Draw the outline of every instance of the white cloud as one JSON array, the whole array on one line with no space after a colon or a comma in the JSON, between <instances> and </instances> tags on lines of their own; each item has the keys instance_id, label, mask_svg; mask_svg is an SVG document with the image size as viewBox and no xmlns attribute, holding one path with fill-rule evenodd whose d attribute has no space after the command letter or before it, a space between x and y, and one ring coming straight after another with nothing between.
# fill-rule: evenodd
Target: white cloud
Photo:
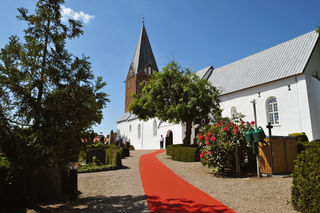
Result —
<instances>
[{"instance_id":1,"label":"white cloud","mask_svg":"<svg viewBox=\"0 0 320 213\"><path fill-rule=\"evenodd\" d=\"M86 24L90 22L94 17L95 16L87 14L82 11L74 11L74 10L70 8L66 8L65 6L61 6L61 9L62 21L67 21L69 18L72 19L78 20L84 22Z\"/></svg>"}]
</instances>

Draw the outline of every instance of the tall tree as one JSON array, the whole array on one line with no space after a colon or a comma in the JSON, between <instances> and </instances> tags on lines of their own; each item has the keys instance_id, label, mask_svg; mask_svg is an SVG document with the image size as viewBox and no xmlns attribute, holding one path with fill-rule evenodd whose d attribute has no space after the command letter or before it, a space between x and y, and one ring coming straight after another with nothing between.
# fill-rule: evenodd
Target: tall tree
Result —
<instances>
[{"instance_id":1,"label":"tall tree","mask_svg":"<svg viewBox=\"0 0 320 213\"><path fill-rule=\"evenodd\" d=\"M81 22L69 18L68 23L62 22L61 11L60 7L64 0L39 0L36 4L34 14L28 14L27 8L18 8L18 19L26 22L28 26L24 31L24 38L22 43L17 36L11 36L7 45L0 51L0 109L1 123L6 129L1 132L1 137L0 146L15 166L22 168L28 167L31 171L35 171L41 164L52 164L63 168L75 152L79 149L81 138L87 134L93 124L101 123L102 115L102 110L108 101L107 94L100 91L106 84L100 76L95 80L88 57L77 57L68 52L66 45L66 40L76 38L83 34Z\"/></svg>"},{"instance_id":2,"label":"tall tree","mask_svg":"<svg viewBox=\"0 0 320 213\"><path fill-rule=\"evenodd\" d=\"M131 112L137 115L141 119L145 120L156 117L163 121L167 121L173 123L184 123L186 128L184 141L182 142L186 145L190 145L192 123L197 123L204 119L209 120L211 115L218 116L222 113L219 107L219 91L205 79L201 79L195 74L191 73L189 69L183 69L174 61L165 66L161 72L155 74L143 89L141 95L135 95L133 104L130 107Z\"/></svg>"}]
</instances>

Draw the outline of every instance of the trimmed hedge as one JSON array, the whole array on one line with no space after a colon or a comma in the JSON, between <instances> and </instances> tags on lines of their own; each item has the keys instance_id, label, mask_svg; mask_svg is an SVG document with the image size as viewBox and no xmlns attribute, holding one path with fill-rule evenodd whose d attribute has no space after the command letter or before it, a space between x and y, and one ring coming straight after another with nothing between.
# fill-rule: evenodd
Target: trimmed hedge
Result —
<instances>
[{"instance_id":1,"label":"trimmed hedge","mask_svg":"<svg viewBox=\"0 0 320 213\"><path fill-rule=\"evenodd\" d=\"M198 161L199 159L199 155L198 148L196 145L186 146L182 144L178 144L174 145L168 145L166 148L166 154L170 156L171 156L172 160L187 162L191 162Z\"/></svg>"},{"instance_id":2,"label":"trimmed hedge","mask_svg":"<svg viewBox=\"0 0 320 213\"><path fill-rule=\"evenodd\" d=\"M173 145L168 145L166 148L166 155L167 155L171 156L172 154Z\"/></svg>"},{"instance_id":3,"label":"trimmed hedge","mask_svg":"<svg viewBox=\"0 0 320 213\"><path fill-rule=\"evenodd\" d=\"M116 166L117 168L121 168L122 167L121 156L121 152L123 152L119 149L107 149L106 152L105 159L105 163L109 165Z\"/></svg>"},{"instance_id":4,"label":"trimmed hedge","mask_svg":"<svg viewBox=\"0 0 320 213\"><path fill-rule=\"evenodd\" d=\"M92 162L94 156L95 156L97 160L98 160L104 164L108 164L105 161L105 151L106 153L105 149L101 148L100 149L96 148L97 149L91 149L86 151L86 164L90 164L88 163Z\"/></svg>"},{"instance_id":5,"label":"trimmed hedge","mask_svg":"<svg viewBox=\"0 0 320 213\"><path fill-rule=\"evenodd\" d=\"M305 150L305 143L310 141L308 139L308 138L305 133L292 133L288 135L291 136L298 138L297 139L297 145L298 153L300 153Z\"/></svg>"},{"instance_id":6,"label":"trimmed hedge","mask_svg":"<svg viewBox=\"0 0 320 213\"><path fill-rule=\"evenodd\" d=\"M94 172L103 171L114 170L118 169L118 167L111 165L95 166L86 166L88 165L84 166L78 169L78 173L83 173Z\"/></svg>"},{"instance_id":7,"label":"trimmed hedge","mask_svg":"<svg viewBox=\"0 0 320 213\"><path fill-rule=\"evenodd\" d=\"M306 149L299 154L297 158L293 174L292 173L293 181L291 191L291 198L292 206L296 209L305 212L320 212L320 150L320 140L306 143L305 147Z\"/></svg>"},{"instance_id":8,"label":"trimmed hedge","mask_svg":"<svg viewBox=\"0 0 320 213\"><path fill-rule=\"evenodd\" d=\"M130 155L130 152L128 147L124 147L120 149L122 150L121 156L122 158L127 157L131 156Z\"/></svg>"}]
</instances>

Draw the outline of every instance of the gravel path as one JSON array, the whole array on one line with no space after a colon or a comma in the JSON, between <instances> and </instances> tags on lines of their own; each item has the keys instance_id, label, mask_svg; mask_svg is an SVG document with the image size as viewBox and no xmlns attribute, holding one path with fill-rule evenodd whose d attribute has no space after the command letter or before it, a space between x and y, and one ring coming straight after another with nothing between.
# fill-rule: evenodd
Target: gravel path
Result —
<instances>
[{"instance_id":1,"label":"gravel path","mask_svg":"<svg viewBox=\"0 0 320 213\"><path fill-rule=\"evenodd\" d=\"M292 178L275 177L253 178L217 178L207 172L206 167L202 166L200 162L180 162L171 160L165 153L157 155L158 159L178 175L190 183L239 213L270 212L279 212L283 213L292 212L297 212L291 207L290 200Z\"/></svg>"},{"instance_id":2,"label":"gravel path","mask_svg":"<svg viewBox=\"0 0 320 213\"><path fill-rule=\"evenodd\" d=\"M273 177L263 178L217 178L207 172L207 169L198 162L193 162L189 163L173 161L164 153L157 155L159 160L181 177L187 181L239 213L256 212L295 212L289 203L292 178ZM79 199L75 202L44 206L38 212L80 212L86 213L107 212L149 212L148 205L144 193L139 174L139 159L141 155L153 152L136 150L129 152L131 156L122 160L124 166L128 166L128 169L91 173L79 174L78 183L78 187L81 192ZM38 211L27 211L30 212L36 212Z\"/></svg>"},{"instance_id":3,"label":"gravel path","mask_svg":"<svg viewBox=\"0 0 320 213\"><path fill-rule=\"evenodd\" d=\"M150 150L146 150L142 151L137 150L133 151L130 151L130 156L122 160L122 164L129 168L125 169L91 173L82 173L78 175L78 190L82 193L76 202L63 204L59 204L44 206L39 212L81 212L85 213L110 212L149 212L148 205L144 193L139 174L139 159L141 155L153 152Z\"/></svg>"}]
</instances>

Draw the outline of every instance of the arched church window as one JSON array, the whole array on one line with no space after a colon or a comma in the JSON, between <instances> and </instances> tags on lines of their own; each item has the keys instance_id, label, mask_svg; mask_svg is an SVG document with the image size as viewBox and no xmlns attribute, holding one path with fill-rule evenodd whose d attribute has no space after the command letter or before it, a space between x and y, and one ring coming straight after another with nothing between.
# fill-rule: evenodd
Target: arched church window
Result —
<instances>
[{"instance_id":1,"label":"arched church window","mask_svg":"<svg viewBox=\"0 0 320 213\"><path fill-rule=\"evenodd\" d=\"M148 66L148 75L151 75L151 66Z\"/></svg>"},{"instance_id":2,"label":"arched church window","mask_svg":"<svg viewBox=\"0 0 320 213\"><path fill-rule=\"evenodd\" d=\"M131 124L130 126L129 124L129 132L131 132L132 128Z\"/></svg>"},{"instance_id":3,"label":"arched church window","mask_svg":"<svg viewBox=\"0 0 320 213\"><path fill-rule=\"evenodd\" d=\"M268 99L266 103L267 113L267 121L274 125L275 124L279 124L279 116L278 103L276 98L274 97L272 97Z\"/></svg>"},{"instance_id":4,"label":"arched church window","mask_svg":"<svg viewBox=\"0 0 320 213\"><path fill-rule=\"evenodd\" d=\"M138 127L138 137L140 140L141 136L141 124L139 124Z\"/></svg>"},{"instance_id":5,"label":"arched church window","mask_svg":"<svg viewBox=\"0 0 320 213\"><path fill-rule=\"evenodd\" d=\"M236 107L234 106L232 107L231 108L231 117L233 117L237 112Z\"/></svg>"},{"instance_id":6,"label":"arched church window","mask_svg":"<svg viewBox=\"0 0 320 213\"><path fill-rule=\"evenodd\" d=\"M155 119L153 122L153 136L157 136L157 122Z\"/></svg>"}]
</instances>

